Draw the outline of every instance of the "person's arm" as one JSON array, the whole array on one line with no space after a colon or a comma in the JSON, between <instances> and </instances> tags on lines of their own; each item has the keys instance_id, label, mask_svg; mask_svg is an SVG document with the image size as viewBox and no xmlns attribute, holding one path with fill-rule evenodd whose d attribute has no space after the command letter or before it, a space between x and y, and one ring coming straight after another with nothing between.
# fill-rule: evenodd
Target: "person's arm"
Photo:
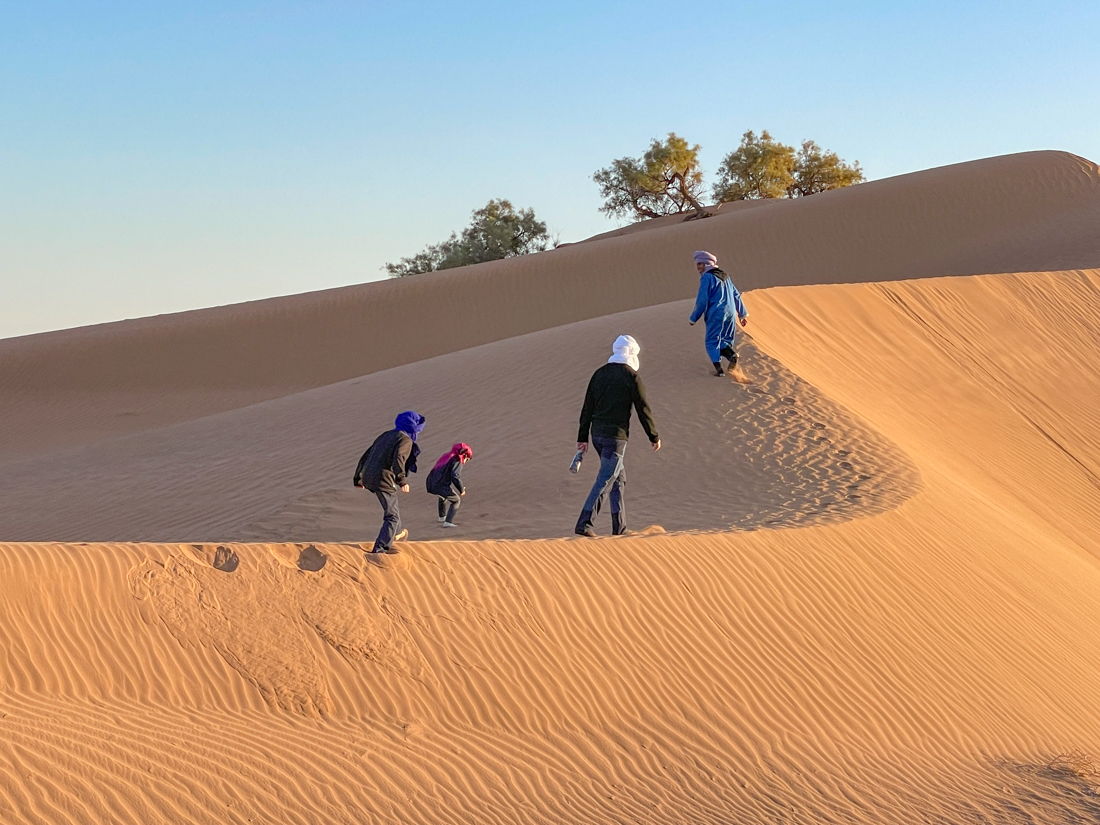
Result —
<instances>
[{"instance_id":1,"label":"person's arm","mask_svg":"<svg viewBox=\"0 0 1100 825\"><path fill-rule=\"evenodd\" d=\"M710 280L715 280L713 276L708 280L706 272L700 279L700 284L694 309L689 318L689 323L694 324L702 317L707 310L709 303Z\"/></svg>"},{"instance_id":2,"label":"person's arm","mask_svg":"<svg viewBox=\"0 0 1100 825\"><path fill-rule=\"evenodd\" d=\"M748 313L739 290L731 284L735 308L739 319L740 319L743 327L747 323Z\"/></svg>"},{"instance_id":3,"label":"person's arm","mask_svg":"<svg viewBox=\"0 0 1100 825\"><path fill-rule=\"evenodd\" d=\"M362 478L363 470L368 460L372 448L368 448L361 457L357 465L353 478L353 483L355 487L363 487Z\"/></svg>"},{"instance_id":4,"label":"person's arm","mask_svg":"<svg viewBox=\"0 0 1100 825\"><path fill-rule=\"evenodd\" d=\"M633 397L633 403L640 422L649 439L654 445L658 445L660 441L647 400L645 388L640 376L635 375Z\"/></svg>"},{"instance_id":5,"label":"person's arm","mask_svg":"<svg viewBox=\"0 0 1100 825\"><path fill-rule=\"evenodd\" d=\"M578 449L586 450L589 439L592 418L595 406L595 373L590 380L586 393L580 416L579 428L577 441L578 445Z\"/></svg>"},{"instance_id":6,"label":"person's arm","mask_svg":"<svg viewBox=\"0 0 1100 825\"><path fill-rule=\"evenodd\" d=\"M451 460L454 464L452 475L452 481L451 486L460 496L464 494L465 490L464 485L461 479L461 473L463 466L461 459L455 458Z\"/></svg>"},{"instance_id":7,"label":"person's arm","mask_svg":"<svg viewBox=\"0 0 1100 825\"><path fill-rule=\"evenodd\" d=\"M412 453L413 441L407 436L400 438L394 450L394 457L392 467L394 475L394 483L399 487L405 487L407 484L407 479L406 464Z\"/></svg>"}]
</instances>

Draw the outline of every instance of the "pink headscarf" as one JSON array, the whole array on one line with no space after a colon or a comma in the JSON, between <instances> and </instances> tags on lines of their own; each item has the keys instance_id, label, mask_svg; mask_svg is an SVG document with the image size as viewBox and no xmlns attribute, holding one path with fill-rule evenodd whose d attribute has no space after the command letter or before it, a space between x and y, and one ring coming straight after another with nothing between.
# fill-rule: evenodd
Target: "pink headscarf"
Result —
<instances>
[{"instance_id":1,"label":"pink headscarf","mask_svg":"<svg viewBox=\"0 0 1100 825\"><path fill-rule=\"evenodd\" d=\"M467 460L471 459L473 454L471 449L466 443L455 443L452 447L450 451L441 456L435 465L433 469L439 469L447 464L453 458L458 457L461 461L463 457Z\"/></svg>"}]
</instances>

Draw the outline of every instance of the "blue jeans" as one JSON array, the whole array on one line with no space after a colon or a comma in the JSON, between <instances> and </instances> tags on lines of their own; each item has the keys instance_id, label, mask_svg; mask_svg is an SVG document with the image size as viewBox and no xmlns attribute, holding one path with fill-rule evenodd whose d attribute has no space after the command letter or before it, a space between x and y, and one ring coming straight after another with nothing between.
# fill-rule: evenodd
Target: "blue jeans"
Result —
<instances>
[{"instance_id":1,"label":"blue jeans","mask_svg":"<svg viewBox=\"0 0 1100 825\"><path fill-rule=\"evenodd\" d=\"M387 550L391 548L394 538L401 528L401 522L398 503L398 491L379 490L375 493L383 509L383 522L374 546L374 550Z\"/></svg>"},{"instance_id":2,"label":"blue jeans","mask_svg":"<svg viewBox=\"0 0 1100 825\"><path fill-rule=\"evenodd\" d=\"M600 458L600 466L596 479L584 505L579 527L586 525L591 526L592 514L598 513L609 490L611 511L616 520L621 526L625 521L624 492L626 482L624 456L627 443L626 439L617 439L592 436L592 447Z\"/></svg>"},{"instance_id":3,"label":"blue jeans","mask_svg":"<svg viewBox=\"0 0 1100 825\"><path fill-rule=\"evenodd\" d=\"M454 523L455 516L461 504L461 500L458 494L453 494L450 496L437 496L438 502L438 512L439 518L443 519L447 522Z\"/></svg>"}]
</instances>

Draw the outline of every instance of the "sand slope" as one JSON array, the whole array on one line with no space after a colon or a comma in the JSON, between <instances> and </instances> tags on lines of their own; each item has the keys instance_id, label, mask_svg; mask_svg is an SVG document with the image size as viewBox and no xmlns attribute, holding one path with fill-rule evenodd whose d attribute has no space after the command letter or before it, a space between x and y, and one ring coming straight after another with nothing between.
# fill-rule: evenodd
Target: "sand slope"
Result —
<instances>
[{"instance_id":1,"label":"sand slope","mask_svg":"<svg viewBox=\"0 0 1100 825\"><path fill-rule=\"evenodd\" d=\"M475 458L464 474L469 490L458 536L465 539L569 536L599 462L589 460L575 476L564 471L575 450L578 414L590 374L610 355L610 343L623 331L635 335L644 347L642 372L665 449L654 455L637 425L629 450L629 507L638 528L655 523L669 530L750 528L835 521L896 506L920 486L913 464L896 447L748 342L742 346L746 364L759 383L747 389L713 377L701 345L702 329L687 325L690 302L676 302L543 331L176 425L103 441L59 455L9 462L0 482L0 536L16 540L152 541L281 540L364 541L377 533L377 501L350 483L358 456L403 408L415 408L429 419L420 441L424 454L411 494L402 501L406 522L416 538L440 537L433 501L424 490L424 478L435 460L458 439L474 445Z\"/></svg>"},{"instance_id":2,"label":"sand slope","mask_svg":"<svg viewBox=\"0 0 1100 825\"><path fill-rule=\"evenodd\" d=\"M1094 822L1100 802L1086 780L1049 758L1073 749L1100 754L1095 705L1100 585L1100 435L1094 403L1100 389L1099 273L1069 271L765 290L751 295L757 364L768 377L762 394L708 378L691 353L654 357L651 386L686 421L678 439L703 435L721 410L762 428L766 410L791 407L819 436L791 428L776 449L822 437L838 452L853 439L908 481L899 499L869 515L853 510L794 529L651 535L616 539L412 543L403 555L374 564L352 544L6 544L1 547L0 815L7 822L61 822ZM549 332L454 355L477 376L499 369L495 347L516 359L554 340ZM326 399L303 393L261 405L259 421L299 420ZM683 304L641 311L627 320L672 343ZM456 402L438 418L476 428L501 400L480 394L477 408ZM409 373L397 370L316 391L348 404L358 388ZM578 349L608 336L594 321L568 330ZM233 460L207 473L216 493L229 494ZM248 424L243 410L211 419L241 438ZM738 430L722 433L722 456L737 454ZM662 454L632 456L631 469L654 468ZM162 444L178 437L197 421L161 432ZM538 372L519 377L537 401ZM447 358L415 366L447 373Z\"/></svg>"},{"instance_id":3,"label":"sand slope","mask_svg":"<svg viewBox=\"0 0 1100 825\"><path fill-rule=\"evenodd\" d=\"M412 278L0 341L0 415L7 424L0 433L0 459L21 458L230 409L526 333L690 297L696 284L689 253L700 247L715 251L743 289L799 284L864 282L951 275L1100 267L1100 172L1094 163L1063 152L1033 152L971 162L873 182L804 199L725 209L711 219L687 222L642 224L637 230L536 255Z\"/></svg>"}]
</instances>

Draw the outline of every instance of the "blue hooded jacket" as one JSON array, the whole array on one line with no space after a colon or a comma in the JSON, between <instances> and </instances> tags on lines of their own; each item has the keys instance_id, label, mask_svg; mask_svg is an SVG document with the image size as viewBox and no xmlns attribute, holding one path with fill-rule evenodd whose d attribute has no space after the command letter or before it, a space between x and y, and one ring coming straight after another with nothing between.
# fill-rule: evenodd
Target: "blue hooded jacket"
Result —
<instances>
[{"instance_id":1,"label":"blue hooded jacket","mask_svg":"<svg viewBox=\"0 0 1100 825\"><path fill-rule=\"evenodd\" d=\"M701 277L695 307L689 318L690 322L695 323L701 316L706 318L706 348L712 362L718 362L721 348L733 345L736 329L737 319L747 318L748 314L740 294L728 275L720 269L713 267L706 270Z\"/></svg>"},{"instance_id":2,"label":"blue hooded jacket","mask_svg":"<svg viewBox=\"0 0 1100 825\"><path fill-rule=\"evenodd\" d=\"M411 439L415 442L419 433L424 429L426 418L413 411L406 411L399 414L395 420L395 428L409 435Z\"/></svg>"},{"instance_id":3,"label":"blue hooded jacket","mask_svg":"<svg viewBox=\"0 0 1100 825\"><path fill-rule=\"evenodd\" d=\"M418 433L424 429L425 418L412 411L406 411L397 416L394 429L381 434L360 458L353 477L353 485L375 492L382 490L391 492L406 484L408 474L417 472L417 459L421 450L415 442Z\"/></svg>"}]
</instances>

